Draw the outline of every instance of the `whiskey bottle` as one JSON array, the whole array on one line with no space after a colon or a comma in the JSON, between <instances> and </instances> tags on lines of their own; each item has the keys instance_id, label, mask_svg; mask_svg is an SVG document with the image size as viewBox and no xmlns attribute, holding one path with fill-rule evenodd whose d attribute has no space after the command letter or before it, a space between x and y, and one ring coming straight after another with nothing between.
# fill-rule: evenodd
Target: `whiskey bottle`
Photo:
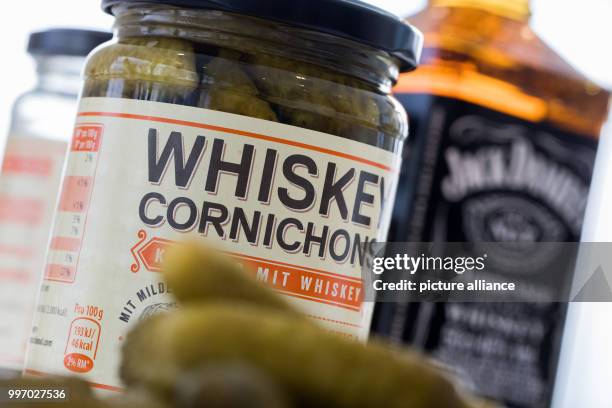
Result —
<instances>
[{"instance_id":1,"label":"whiskey bottle","mask_svg":"<svg viewBox=\"0 0 612 408\"><path fill-rule=\"evenodd\" d=\"M425 47L419 70L401 77L395 94L410 114L411 137L407 144L389 242L573 242L579 240L600 130L606 116L609 94L579 73L548 47L529 27L530 9L528 0L430 0L428 8L408 20L425 34ZM481 394L517 408L540 408L550 404L566 310L562 303L475 303L381 303L377 305L372 329L374 333L421 349L458 373Z\"/></svg>"}]
</instances>

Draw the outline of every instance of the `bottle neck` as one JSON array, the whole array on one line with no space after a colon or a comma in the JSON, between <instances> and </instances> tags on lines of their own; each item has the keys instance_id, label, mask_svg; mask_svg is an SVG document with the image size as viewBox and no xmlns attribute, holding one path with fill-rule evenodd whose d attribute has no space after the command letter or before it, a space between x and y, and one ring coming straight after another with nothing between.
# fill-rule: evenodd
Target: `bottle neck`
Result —
<instances>
[{"instance_id":1,"label":"bottle neck","mask_svg":"<svg viewBox=\"0 0 612 408\"><path fill-rule=\"evenodd\" d=\"M35 89L36 91L45 92L75 96L79 93L82 85L81 72L85 61L85 57L64 56L34 56L38 80Z\"/></svg>"},{"instance_id":2,"label":"bottle neck","mask_svg":"<svg viewBox=\"0 0 612 408\"><path fill-rule=\"evenodd\" d=\"M529 20L531 13L529 0L429 0L430 7L458 7L479 9L487 12L499 15L503 17L525 22Z\"/></svg>"}]
</instances>

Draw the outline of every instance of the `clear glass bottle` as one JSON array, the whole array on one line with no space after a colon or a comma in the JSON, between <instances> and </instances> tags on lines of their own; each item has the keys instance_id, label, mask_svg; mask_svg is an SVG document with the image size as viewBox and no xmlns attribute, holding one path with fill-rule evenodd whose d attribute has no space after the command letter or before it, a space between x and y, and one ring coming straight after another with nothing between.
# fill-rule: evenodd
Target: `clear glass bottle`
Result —
<instances>
[{"instance_id":1,"label":"clear glass bottle","mask_svg":"<svg viewBox=\"0 0 612 408\"><path fill-rule=\"evenodd\" d=\"M80 75L86 55L96 46L110 38L109 33L95 31L68 29L54 29L31 34L27 50L36 63L37 82L34 88L20 96L13 106L11 126L7 140L0 181L0 376L10 376L21 372L24 362L26 345L31 329L31 319L44 260L44 256L66 151L76 110L76 103L82 80Z\"/></svg>"},{"instance_id":2,"label":"clear glass bottle","mask_svg":"<svg viewBox=\"0 0 612 408\"><path fill-rule=\"evenodd\" d=\"M530 9L528 0L430 0L427 9L407 20L425 33L425 45L421 66L413 75L400 77L395 95L410 113L411 138L406 150L389 241L438 242L578 241L580 233L600 130L606 115L609 94L579 73L549 48L529 27ZM561 304L407 303L378 305L373 331L420 348L459 372L483 394L504 402L511 407L532 408L547 407L550 402L566 308ZM512 326L510 330L501 330L501 321Z\"/></svg>"}]
</instances>

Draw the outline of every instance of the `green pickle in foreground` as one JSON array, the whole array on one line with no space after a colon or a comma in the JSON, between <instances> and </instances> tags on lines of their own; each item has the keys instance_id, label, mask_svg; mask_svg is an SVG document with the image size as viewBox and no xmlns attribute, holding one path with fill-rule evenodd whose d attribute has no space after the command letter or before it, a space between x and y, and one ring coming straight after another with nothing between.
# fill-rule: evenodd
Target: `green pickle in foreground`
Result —
<instances>
[{"instance_id":1,"label":"green pickle in foreground","mask_svg":"<svg viewBox=\"0 0 612 408\"><path fill-rule=\"evenodd\" d=\"M85 82L49 252L27 365L29 373L83 375L99 388L120 392L122 385L118 378L119 352L128 329L140 320L173 309L176 302L158 273L167 248L184 239L204 240L249 267L257 277L277 291L309 320L347 338L364 339L368 336L372 304L363 301L361 266L369 244L386 238L407 127L406 113L389 93L399 73L415 69L421 46L421 34L394 16L359 2L298 0L288 5L282 1L222 2L174 0L145 2L105 0L102 7L116 18L114 41L100 47L90 56L85 71Z\"/></svg>"}]
</instances>

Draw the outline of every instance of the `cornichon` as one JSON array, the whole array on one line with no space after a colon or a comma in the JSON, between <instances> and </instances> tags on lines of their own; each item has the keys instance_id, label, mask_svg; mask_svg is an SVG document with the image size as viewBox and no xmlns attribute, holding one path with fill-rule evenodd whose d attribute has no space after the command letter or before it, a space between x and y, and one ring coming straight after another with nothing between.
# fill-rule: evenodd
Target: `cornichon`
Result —
<instances>
[{"instance_id":1,"label":"cornichon","mask_svg":"<svg viewBox=\"0 0 612 408\"><path fill-rule=\"evenodd\" d=\"M101 96L148 100L181 104L189 104L193 102L194 93L199 85L199 77L196 71L196 57L191 43L183 40L158 37L123 38L119 43L93 54L86 68L85 74L87 78L85 85L84 96Z\"/></svg>"},{"instance_id":2,"label":"cornichon","mask_svg":"<svg viewBox=\"0 0 612 408\"><path fill-rule=\"evenodd\" d=\"M376 343L366 345L331 334L304 320L294 318L286 313L252 305L228 302L187 306L178 312L155 316L141 323L128 335L123 351L121 377L128 386L145 386L165 394L171 393L180 374L206 363L218 363L226 361L241 361L259 368L284 389L302 406L340 408L382 407L395 408L469 408L468 404L461 399L449 381L417 356L409 353L400 354Z\"/></svg>"},{"instance_id":3,"label":"cornichon","mask_svg":"<svg viewBox=\"0 0 612 408\"><path fill-rule=\"evenodd\" d=\"M297 316L300 314L283 299L275 294L272 290L246 275L235 261L213 249L193 242L188 242L170 249L165 259L163 275L172 292L178 300L184 303L196 303L220 301L234 302L232 301L243 302L257 306L272 308Z\"/></svg>"},{"instance_id":4,"label":"cornichon","mask_svg":"<svg viewBox=\"0 0 612 408\"><path fill-rule=\"evenodd\" d=\"M182 408L292 408L284 391L265 374L260 370L247 364L236 362L225 364L209 364L183 374L177 382L174 399L177 407Z\"/></svg>"},{"instance_id":5,"label":"cornichon","mask_svg":"<svg viewBox=\"0 0 612 408\"><path fill-rule=\"evenodd\" d=\"M205 76L203 80L204 84L211 84L207 87L203 87L198 105L200 107L248 116L277 122L277 116L268 103L259 96L259 92L252 81L237 62L223 58L215 58L203 67Z\"/></svg>"}]
</instances>

